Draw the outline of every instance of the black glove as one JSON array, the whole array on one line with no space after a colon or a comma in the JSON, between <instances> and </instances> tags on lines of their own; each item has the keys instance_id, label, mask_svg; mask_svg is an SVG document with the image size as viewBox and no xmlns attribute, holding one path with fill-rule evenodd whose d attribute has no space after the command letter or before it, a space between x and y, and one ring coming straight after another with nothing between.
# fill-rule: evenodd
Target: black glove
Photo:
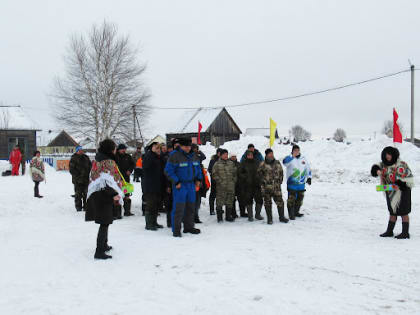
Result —
<instances>
[{"instance_id":1,"label":"black glove","mask_svg":"<svg viewBox=\"0 0 420 315\"><path fill-rule=\"evenodd\" d=\"M373 177L377 177L378 175L377 176L377 171L381 170L379 169L381 168L377 165L373 165L371 169L371 174Z\"/></svg>"},{"instance_id":2,"label":"black glove","mask_svg":"<svg viewBox=\"0 0 420 315\"><path fill-rule=\"evenodd\" d=\"M394 183L401 189L399 190L406 190L408 188L406 183L400 180L398 180Z\"/></svg>"},{"instance_id":3,"label":"black glove","mask_svg":"<svg viewBox=\"0 0 420 315\"><path fill-rule=\"evenodd\" d=\"M308 185L311 185L311 178L308 178L307 181Z\"/></svg>"}]
</instances>

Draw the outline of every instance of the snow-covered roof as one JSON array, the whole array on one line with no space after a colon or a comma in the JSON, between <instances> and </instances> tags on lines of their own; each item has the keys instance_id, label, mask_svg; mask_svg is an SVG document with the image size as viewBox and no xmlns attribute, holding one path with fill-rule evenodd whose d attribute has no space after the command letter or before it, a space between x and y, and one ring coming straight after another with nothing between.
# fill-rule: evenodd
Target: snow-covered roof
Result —
<instances>
[{"instance_id":1,"label":"snow-covered roof","mask_svg":"<svg viewBox=\"0 0 420 315\"><path fill-rule=\"evenodd\" d=\"M270 136L270 128L247 128L245 134L245 136L263 136L265 137Z\"/></svg>"},{"instance_id":2,"label":"snow-covered roof","mask_svg":"<svg viewBox=\"0 0 420 315\"><path fill-rule=\"evenodd\" d=\"M39 126L26 114L22 107L18 106L8 106L6 107L0 107L0 129L15 130L40 130Z\"/></svg>"},{"instance_id":3,"label":"snow-covered roof","mask_svg":"<svg viewBox=\"0 0 420 315\"><path fill-rule=\"evenodd\" d=\"M176 133L193 133L198 132L198 122L202 123L202 132L206 131L214 121L223 109L223 108L212 109L206 108L198 108L200 109L186 111L182 115L179 120L175 120L175 126L171 132Z\"/></svg>"}]
</instances>

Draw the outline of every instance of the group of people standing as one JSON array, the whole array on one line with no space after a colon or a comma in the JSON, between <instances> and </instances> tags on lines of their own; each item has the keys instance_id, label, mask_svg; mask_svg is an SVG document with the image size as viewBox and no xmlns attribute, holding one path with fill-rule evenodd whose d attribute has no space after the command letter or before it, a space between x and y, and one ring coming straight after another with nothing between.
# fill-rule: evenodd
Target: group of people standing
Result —
<instances>
[{"instance_id":1,"label":"group of people standing","mask_svg":"<svg viewBox=\"0 0 420 315\"><path fill-rule=\"evenodd\" d=\"M287 204L289 219L285 217L281 186L283 182L284 173L280 161L275 159L273 150L269 148L265 152L265 158L253 145L249 143L248 148L239 162L235 153L230 153L224 149L218 149L216 154L211 159L208 170L211 176L210 211L211 215L217 214L217 222L223 222L223 213L225 213L225 220L231 222L238 218L236 207L236 200L239 205L240 217L247 217L249 221L263 220L261 213L263 204L266 212L268 224L273 224L273 218L272 201L276 204L280 222L285 223L303 215L300 211L303 201L306 183L311 185L312 174L309 164L305 158L301 155L299 146L293 145L292 154L283 159L283 164L287 170L287 185L288 195ZM216 214L215 212L214 203L216 203ZM255 203L255 216L254 213L254 201Z\"/></svg>"}]
</instances>

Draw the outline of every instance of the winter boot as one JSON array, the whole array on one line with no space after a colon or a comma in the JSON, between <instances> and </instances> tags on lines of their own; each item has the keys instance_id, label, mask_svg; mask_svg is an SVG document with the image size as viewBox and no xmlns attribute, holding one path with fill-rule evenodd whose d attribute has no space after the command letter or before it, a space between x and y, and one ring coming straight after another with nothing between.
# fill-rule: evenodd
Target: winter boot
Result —
<instances>
[{"instance_id":1,"label":"winter boot","mask_svg":"<svg viewBox=\"0 0 420 315\"><path fill-rule=\"evenodd\" d=\"M132 216L135 214L131 213L131 204L132 202L130 198L125 198L124 201L124 216Z\"/></svg>"},{"instance_id":2,"label":"winter boot","mask_svg":"<svg viewBox=\"0 0 420 315\"><path fill-rule=\"evenodd\" d=\"M267 216L267 224L272 225L273 223L272 208L272 206L265 206L265 208Z\"/></svg>"},{"instance_id":3,"label":"winter boot","mask_svg":"<svg viewBox=\"0 0 420 315\"><path fill-rule=\"evenodd\" d=\"M153 214L153 225L158 229L162 229L163 227L163 225L158 224L157 218L158 214L154 213L156 214Z\"/></svg>"},{"instance_id":4,"label":"winter boot","mask_svg":"<svg viewBox=\"0 0 420 315\"><path fill-rule=\"evenodd\" d=\"M295 214L294 207L289 207L289 204L288 207L289 220L295 220Z\"/></svg>"},{"instance_id":5,"label":"winter boot","mask_svg":"<svg viewBox=\"0 0 420 315\"><path fill-rule=\"evenodd\" d=\"M300 206L295 205L295 209L294 211L295 217L299 218L304 216L304 214L300 213L300 210L301 206L299 205Z\"/></svg>"},{"instance_id":6,"label":"winter boot","mask_svg":"<svg viewBox=\"0 0 420 315\"><path fill-rule=\"evenodd\" d=\"M253 220L254 222L253 213L253 205L251 204L249 205L247 205L248 221L252 222Z\"/></svg>"},{"instance_id":7,"label":"winter boot","mask_svg":"<svg viewBox=\"0 0 420 315\"><path fill-rule=\"evenodd\" d=\"M380 237L393 237L394 235L393 231L395 226L396 222L389 221L388 224L388 225L387 229L385 233L380 234Z\"/></svg>"},{"instance_id":8,"label":"winter boot","mask_svg":"<svg viewBox=\"0 0 420 315\"><path fill-rule=\"evenodd\" d=\"M262 204L256 204L255 209L255 219L259 220L263 220L264 219L261 215Z\"/></svg>"},{"instance_id":9,"label":"winter boot","mask_svg":"<svg viewBox=\"0 0 420 315\"><path fill-rule=\"evenodd\" d=\"M280 206L279 208L279 206L277 207L279 216L279 221L283 223L288 223L289 220L285 218L284 213L284 205Z\"/></svg>"},{"instance_id":10,"label":"winter boot","mask_svg":"<svg viewBox=\"0 0 420 315\"><path fill-rule=\"evenodd\" d=\"M219 222L219 223L223 222L223 212L221 208L218 208L216 209L217 213L217 222Z\"/></svg>"},{"instance_id":11,"label":"winter boot","mask_svg":"<svg viewBox=\"0 0 420 315\"><path fill-rule=\"evenodd\" d=\"M200 229L192 228L187 230L183 229L185 230L183 231L184 233L199 234L201 233Z\"/></svg>"},{"instance_id":12,"label":"winter boot","mask_svg":"<svg viewBox=\"0 0 420 315\"><path fill-rule=\"evenodd\" d=\"M396 236L395 238L398 239L409 239L410 237L408 230L409 232L409 222L402 222L402 233Z\"/></svg>"},{"instance_id":13,"label":"winter boot","mask_svg":"<svg viewBox=\"0 0 420 315\"><path fill-rule=\"evenodd\" d=\"M226 221L229 222L234 222L234 218L232 216L232 208L230 207L226 207Z\"/></svg>"},{"instance_id":14,"label":"winter boot","mask_svg":"<svg viewBox=\"0 0 420 315\"><path fill-rule=\"evenodd\" d=\"M203 223L202 222L199 217L200 216L195 216L194 221L194 223L199 224Z\"/></svg>"},{"instance_id":15,"label":"winter boot","mask_svg":"<svg viewBox=\"0 0 420 315\"><path fill-rule=\"evenodd\" d=\"M147 211L146 210L145 217L146 224L145 228L146 230L155 231L157 230L157 228L154 224L154 219L153 214Z\"/></svg>"},{"instance_id":16,"label":"winter boot","mask_svg":"<svg viewBox=\"0 0 420 315\"><path fill-rule=\"evenodd\" d=\"M105 251L97 249L96 250L94 257L96 259L101 259L103 260L110 259L113 257L111 256L106 254Z\"/></svg>"},{"instance_id":17,"label":"winter boot","mask_svg":"<svg viewBox=\"0 0 420 315\"><path fill-rule=\"evenodd\" d=\"M181 232L173 232L173 237L182 237L182 236Z\"/></svg>"}]
</instances>

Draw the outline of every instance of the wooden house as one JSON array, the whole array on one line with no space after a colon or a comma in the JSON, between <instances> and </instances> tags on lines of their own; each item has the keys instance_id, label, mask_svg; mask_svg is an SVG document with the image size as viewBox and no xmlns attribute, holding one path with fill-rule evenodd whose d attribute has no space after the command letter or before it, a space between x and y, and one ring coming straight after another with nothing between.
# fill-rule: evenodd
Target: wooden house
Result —
<instances>
[{"instance_id":1,"label":"wooden house","mask_svg":"<svg viewBox=\"0 0 420 315\"><path fill-rule=\"evenodd\" d=\"M213 146L219 147L225 143L225 142L239 139L242 132L231 116L225 108L212 109L204 108L200 108L196 110L184 112L179 120L175 120L175 126L171 132L166 134L167 143L174 138L190 138L195 143L197 142L199 121L202 126L202 128L200 135L201 142L203 145L210 141Z\"/></svg>"},{"instance_id":2,"label":"wooden house","mask_svg":"<svg viewBox=\"0 0 420 315\"><path fill-rule=\"evenodd\" d=\"M24 159L27 160L31 159L37 147L37 131L40 131L39 127L29 117L20 106L0 106L0 159L4 160L8 160L11 152L16 145L18 145L23 153Z\"/></svg>"},{"instance_id":3,"label":"wooden house","mask_svg":"<svg viewBox=\"0 0 420 315\"><path fill-rule=\"evenodd\" d=\"M42 155L51 155L56 154L60 155L67 154L73 154L75 151L77 146L80 144L70 136L66 131L62 130L62 132L56 133L50 131L48 132L50 140L48 140L48 145L39 146L38 148Z\"/></svg>"}]
</instances>

